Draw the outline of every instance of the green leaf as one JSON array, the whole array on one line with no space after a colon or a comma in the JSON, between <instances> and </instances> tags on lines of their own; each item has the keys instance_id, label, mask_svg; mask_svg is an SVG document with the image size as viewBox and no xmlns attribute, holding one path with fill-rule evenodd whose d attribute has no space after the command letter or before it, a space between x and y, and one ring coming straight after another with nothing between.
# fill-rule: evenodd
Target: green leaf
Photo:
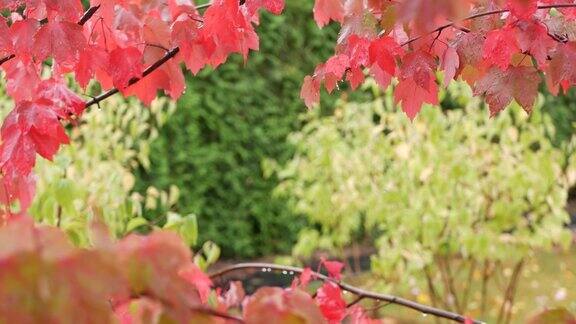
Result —
<instances>
[{"instance_id":1,"label":"green leaf","mask_svg":"<svg viewBox=\"0 0 576 324\"><path fill-rule=\"evenodd\" d=\"M131 232L138 228L138 227L143 226L148 224L148 220L142 217L138 217L131 219L128 223L126 228L126 232L130 233Z\"/></svg>"}]
</instances>

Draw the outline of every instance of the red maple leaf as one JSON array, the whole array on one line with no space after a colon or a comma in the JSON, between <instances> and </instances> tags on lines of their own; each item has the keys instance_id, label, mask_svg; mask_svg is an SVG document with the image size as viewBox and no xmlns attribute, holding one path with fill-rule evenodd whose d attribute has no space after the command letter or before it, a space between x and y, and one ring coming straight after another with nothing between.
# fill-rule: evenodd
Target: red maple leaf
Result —
<instances>
[{"instance_id":1,"label":"red maple leaf","mask_svg":"<svg viewBox=\"0 0 576 324\"><path fill-rule=\"evenodd\" d=\"M35 163L36 152L37 153L47 159L51 160L54 155L62 144L68 144L69 140L60 122L59 122L57 113L50 107L51 102L43 99L35 102L25 101L19 102L11 113L7 116L1 129L2 143L0 147L0 168L4 174L10 174L14 172L21 175L26 175L30 173Z\"/></svg>"},{"instance_id":2,"label":"red maple leaf","mask_svg":"<svg viewBox=\"0 0 576 324\"><path fill-rule=\"evenodd\" d=\"M393 38L389 37L381 37L371 43L369 50L369 61L371 65L377 64L379 68L391 75L394 75L396 72L396 57L397 57L403 54L403 50Z\"/></svg>"},{"instance_id":3,"label":"red maple leaf","mask_svg":"<svg viewBox=\"0 0 576 324\"><path fill-rule=\"evenodd\" d=\"M475 95L485 95L488 104L490 108L491 115L495 115L507 106L515 99L527 112L531 111L538 93L538 86L540 79L537 71L534 67L521 66L517 67L511 67L507 70L503 71L497 68L493 68L480 80L476 84L474 90Z\"/></svg>"},{"instance_id":4,"label":"red maple leaf","mask_svg":"<svg viewBox=\"0 0 576 324\"><path fill-rule=\"evenodd\" d=\"M35 36L34 51L39 60L43 60L50 56L54 57L54 59L61 63L70 63L74 64L78 61L80 53L86 45L86 40L82 32L82 27L75 23L66 22L50 21L39 29Z\"/></svg>"},{"instance_id":5,"label":"red maple leaf","mask_svg":"<svg viewBox=\"0 0 576 324\"><path fill-rule=\"evenodd\" d=\"M246 0L246 5L250 14L253 15L258 9L263 8L274 14L278 15L282 13L285 4L283 0Z\"/></svg>"},{"instance_id":6,"label":"red maple leaf","mask_svg":"<svg viewBox=\"0 0 576 324\"><path fill-rule=\"evenodd\" d=\"M506 27L501 29L491 31L487 35L483 50L483 57L488 64L495 65L499 67L503 70L507 69L512 59L512 55L521 52L516 38L516 34L513 29L509 27Z\"/></svg>"},{"instance_id":7,"label":"red maple leaf","mask_svg":"<svg viewBox=\"0 0 576 324\"><path fill-rule=\"evenodd\" d=\"M133 79L141 78L144 70L142 59L142 54L136 47L129 47L125 48L118 48L110 53L107 71L113 81L114 86L120 89L125 89Z\"/></svg>"},{"instance_id":8,"label":"red maple leaf","mask_svg":"<svg viewBox=\"0 0 576 324\"><path fill-rule=\"evenodd\" d=\"M319 27L322 27L329 23L330 20L338 21L338 22L342 23L344 19L344 6L341 0L316 0L313 10L314 14L314 18Z\"/></svg>"},{"instance_id":9,"label":"red maple leaf","mask_svg":"<svg viewBox=\"0 0 576 324\"><path fill-rule=\"evenodd\" d=\"M345 265L341 262L335 261L327 261L326 259L322 258L321 260L322 264L326 269L328 271L328 275L332 278L339 280L341 279L341 272Z\"/></svg>"},{"instance_id":10,"label":"red maple leaf","mask_svg":"<svg viewBox=\"0 0 576 324\"><path fill-rule=\"evenodd\" d=\"M342 296L342 292L339 286L331 282L327 282L317 290L316 300L325 318L331 323L340 323L346 315L346 303Z\"/></svg>"},{"instance_id":11,"label":"red maple leaf","mask_svg":"<svg viewBox=\"0 0 576 324\"><path fill-rule=\"evenodd\" d=\"M305 104L308 108L312 108L315 105L320 102L320 81L312 76L306 76L303 83L300 94L300 98L304 99Z\"/></svg>"},{"instance_id":12,"label":"red maple leaf","mask_svg":"<svg viewBox=\"0 0 576 324\"><path fill-rule=\"evenodd\" d=\"M61 81L50 79L41 82L36 91L37 98L45 100L46 102L50 102L51 109L54 110L61 119L70 119L73 117L79 117L83 112L85 108L85 103L83 99L70 89Z\"/></svg>"}]
</instances>

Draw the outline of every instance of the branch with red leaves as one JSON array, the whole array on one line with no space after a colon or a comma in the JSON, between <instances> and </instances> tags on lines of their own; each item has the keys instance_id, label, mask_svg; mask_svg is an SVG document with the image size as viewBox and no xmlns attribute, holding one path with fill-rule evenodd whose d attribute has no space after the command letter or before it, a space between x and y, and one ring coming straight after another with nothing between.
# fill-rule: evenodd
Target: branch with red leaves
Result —
<instances>
[{"instance_id":1,"label":"branch with red leaves","mask_svg":"<svg viewBox=\"0 0 576 324\"><path fill-rule=\"evenodd\" d=\"M510 12L510 9L501 9L497 10L492 10L471 15L461 20L460 22L468 21L492 15L496 15ZM452 27L457 28L465 32L470 32L470 30L458 26L458 22L451 22L440 26L434 29L426 34L432 34L442 32L444 29ZM537 6L537 10L555 9L560 8L575 8L576 4L554 4L550 5L543 5ZM400 45L405 46L410 44L420 39L426 35L421 35L410 39Z\"/></svg>"},{"instance_id":2,"label":"branch with red leaves","mask_svg":"<svg viewBox=\"0 0 576 324\"><path fill-rule=\"evenodd\" d=\"M318 25L322 27L332 21L341 24L341 33L335 55L316 67L315 72L305 78L300 95L309 108L319 103L322 84L329 94L336 89L339 82L347 82L354 91L364 80L366 71L382 89L388 88L394 78L399 81L394 87L394 100L411 119L415 118L424 104L438 105L439 86L436 81L436 71L444 72L444 86L452 80L463 79L474 91L474 95L485 96L492 115L496 114L515 101L528 112L532 110L543 75L551 93L558 94L560 88L564 91L576 84L576 72L571 63L576 55L576 42L573 23L576 19L576 5L573 1L535 0L505 0L489 3L472 0L450 1L381 1L353 6L339 5L339 1L316 0L314 13ZM360 14L369 16L363 20L355 19ZM438 26L437 21L447 22Z\"/></svg>"},{"instance_id":3,"label":"branch with red leaves","mask_svg":"<svg viewBox=\"0 0 576 324\"><path fill-rule=\"evenodd\" d=\"M312 277L324 282L330 282L336 284L343 290L354 294L358 297L351 303L347 306L352 306L364 299L369 299L398 305L412 309L424 314L427 314L461 323L467 323L482 324L483 321L471 320L464 316L459 314L436 308L421 304L399 297L391 295L372 292L350 285L320 273L312 271ZM296 267L264 263L242 263L226 267L210 274L210 278L214 281L216 279L224 276L229 273L240 271L260 271L263 269L269 269L279 271L291 272L301 274L305 271L305 269Z\"/></svg>"}]
</instances>

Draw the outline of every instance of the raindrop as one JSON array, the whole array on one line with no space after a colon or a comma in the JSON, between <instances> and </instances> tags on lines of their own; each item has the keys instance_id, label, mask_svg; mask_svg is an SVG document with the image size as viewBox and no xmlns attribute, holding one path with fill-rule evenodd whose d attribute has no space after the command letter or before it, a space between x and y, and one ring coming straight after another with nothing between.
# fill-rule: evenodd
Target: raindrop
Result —
<instances>
[{"instance_id":1,"label":"raindrop","mask_svg":"<svg viewBox=\"0 0 576 324\"><path fill-rule=\"evenodd\" d=\"M427 317L429 315L425 313L422 313L423 318L424 317Z\"/></svg>"},{"instance_id":2,"label":"raindrop","mask_svg":"<svg viewBox=\"0 0 576 324\"><path fill-rule=\"evenodd\" d=\"M294 275L294 271L290 271L289 273L290 275Z\"/></svg>"},{"instance_id":3,"label":"raindrop","mask_svg":"<svg viewBox=\"0 0 576 324\"><path fill-rule=\"evenodd\" d=\"M286 275L288 273L286 272L288 271L284 270L283 269L282 274Z\"/></svg>"}]
</instances>

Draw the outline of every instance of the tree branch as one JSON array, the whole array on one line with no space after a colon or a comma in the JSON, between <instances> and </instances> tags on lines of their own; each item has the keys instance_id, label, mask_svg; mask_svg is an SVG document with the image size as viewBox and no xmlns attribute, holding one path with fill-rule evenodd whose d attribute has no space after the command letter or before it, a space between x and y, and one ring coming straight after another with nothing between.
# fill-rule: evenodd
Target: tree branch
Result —
<instances>
[{"instance_id":1,"label":"tree branch","mask_svg":"<svg viewBox=\"0 0 576 324\"><path fill-rule=\"evenodd\" d=\"M426 34L414 37L401 44L401 46L405 46L410 44L422 38L427 35L443 31L445 29L451 27L456 27L458 22L451 22L440 26ZM493 10L475 14L464 18L460 22L468 21L487 16L505 13L510 11L507 9L501 9L497 10ZM548 5L541 5L536 8L539 10L558 8L575 8L576 4L552 4Z\"/></svg>"},{"instance_id":2,"label":"tree branch","mask_svg":"<svg viewBox=\"0 0 576 324\"><path fill-rule=\"evenodd\" d=\"M167 52L164 56L154 63L147 68L143 73L142 78L137 78L130 80L128 86L132 85L138 82L143 78L150 74L160 67L165 63L177 55L180 51L179 47L175 47ZM95 97L86 103L85 106L87 108L95 104L98 104L102 101L119 92L119 89L114 88L100 95ZM194 7L198 10L207 8L213 4L209 2L205 4ZM241 0L240 3L243 3L245 1Z\"/></svg>"},{"instance_id":3,"label":"tree branch","mask_svg":"<svg viewBox=\"0 0 576 324\"><path fill-rule=\"evenodd\" d=\"M132 85L138 82L143 78L147 76L153 72L175 56L179 53L180 49L176 47L167 52L164 56L153 64L148 67L143 73L142 78L135 78L129 81L128 86ZM87 108L95 104L97 104L115 94L119 92L119 88L114 88L100 95L95 97L86 103L85 106Z\"/></svg>"},{"instance_id":4,"label":"tree branch","mask_svg":"<svg viewBox=\"0 0 576 324\"><path fill-rule=\"evenodd\" d=\"M371 299L391 303L410 308L419 312L451 320L456 322L463 323L466 321L466 317L462 315L420 304L400 297L368 291L333 279L327 276L317 272L312 272L313 276L319 280L326 282L331 282L337 285L343 290L350 292L363 299ZM230 266L210 274L210 279L215 279L223 276L228 273L244 270L258 270L264 268L272 269L278 271L291 271L295 273L302 273L305 269L294 267L263 263L242 263ZM482 324L483 322L475 320L471 320L475 324Z\"/></svg>"},{"instance_id":5,"label":"tree branch","mask_svg":"<svg viewBox=\"0 0 576 324\"><path fill-rule=\"evenodd\" d=\"M92 18L95 13L99 10L100 6L101 5L95 5L97 6L90 7L84 14L81 18L78 23L81 27L82 26Z\"/></svg>"}]
</instances>

